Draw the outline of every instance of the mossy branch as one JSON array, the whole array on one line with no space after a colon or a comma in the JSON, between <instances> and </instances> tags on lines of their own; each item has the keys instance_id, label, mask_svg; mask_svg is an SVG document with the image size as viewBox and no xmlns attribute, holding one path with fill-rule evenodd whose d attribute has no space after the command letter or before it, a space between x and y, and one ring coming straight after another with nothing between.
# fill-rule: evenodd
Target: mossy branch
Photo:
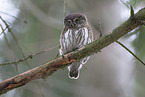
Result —
<instances>
[{"instance_id":1,"label":"mossy branch","mask_svg":"<svg viewBox=\"0 0 145 97\"><path fill-rule=\"evenodd\" d=\"M103 36L89 44L77 50L64 55L63 59L61 56L56 59L53 60L35 68L18 75L17 75L13 77L8 79L1 82L0 83L0 94L6 93L7 92L15 88L22 86L35 79L44 78L52 74L57 71L57 70L66 66L68 65L66 64L73 62L77 60L79 60L87 56L89 56L98 52L102 49L106 47L112 43L117 41L118 39L126 34L137 27L144 25L145 19L145 8L143 8L135 14L133 15L126 21L124 23L117 27L111 32ZM132 18L131 18L132 16L134 17ZM131 13L133 13L132 11Z\"/></svg>"}]
</instances>

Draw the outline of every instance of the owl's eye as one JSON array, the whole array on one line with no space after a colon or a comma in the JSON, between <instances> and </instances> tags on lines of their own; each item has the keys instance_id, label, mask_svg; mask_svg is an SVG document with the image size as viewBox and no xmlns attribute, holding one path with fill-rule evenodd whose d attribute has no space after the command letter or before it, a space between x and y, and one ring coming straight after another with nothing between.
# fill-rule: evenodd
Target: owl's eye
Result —
<instances>
[{"instance_id":1,"label":"owl's eye","mask_svg":"<svg viewBox=\"0 0 145 97\"><path fill-rule=\"evenodd\" d=\"M79 19L75 19L76 24L78 21L79 23Z\"/></svg>"},{"instance_id":2,"label":"owl's eye","mask_svg":"<svg viewBox=\"0 0 145 97\"><path fill-rule=\"evenodd\" d=\"M72 21L70 20L68 20L69 25Z\"/></svg>"}]
</instances>

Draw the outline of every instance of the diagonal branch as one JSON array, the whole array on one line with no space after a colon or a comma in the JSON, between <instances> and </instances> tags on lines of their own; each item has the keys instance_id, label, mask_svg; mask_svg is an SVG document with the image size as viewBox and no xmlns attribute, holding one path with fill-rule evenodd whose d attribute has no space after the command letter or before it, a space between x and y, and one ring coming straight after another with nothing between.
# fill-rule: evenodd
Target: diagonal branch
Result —
<instances>
[{"instance_id":1,"label":"diagonal branch","mask_svg":"<svg viewBox=\"0 0 145 97\"><path fill-rule=\"evenodd\" d=\"M117 27L111 32L101 37L97 40L96 40L89 44L77 50L64 55L62 58L60 55L60 57L35 68L18 75L17 75L13 77L8 79L1 82L0 83L0 94L2 94L11 90L18 87L22 86L35 79L44 78L52 74L58 70L58 69L63 68L66 66L69 66L66 64L73 62L77 60L79 60L85 57L93 54L98 52L102 49L106 47L117 40L121 37L123 36L132 30L139 26L144 25L145 17L145 8L143 8L126 21L124 23Z\"/></svg>"},{"instance_id":2,"label":"diagonal branch","mask_svg":"<svg viewBox=\"0 0 145 97\"><path fill-rule=\"evenodd\" d=\"M132 53L132 57L133 55L135 59L136 58L141 64L145 65L145 64L140 58L135 55L135 53L134 53L130 50L124 45L120 42L118 41L115 42L117 43L127 50L131 55Z\"/></svg>"}]
</instances>

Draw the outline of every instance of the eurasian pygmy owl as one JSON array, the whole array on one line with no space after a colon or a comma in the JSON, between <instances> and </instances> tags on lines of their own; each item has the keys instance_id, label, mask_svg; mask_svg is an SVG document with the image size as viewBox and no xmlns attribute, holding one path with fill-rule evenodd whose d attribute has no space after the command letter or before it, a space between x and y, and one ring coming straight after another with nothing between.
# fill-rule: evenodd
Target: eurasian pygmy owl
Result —
<instances>
[{"instance_id":1,"label":"eurasian pygmy owl","mask_svg":"<svg viewBox=\"0 0 145 97\"><path fill-rule=\"evenodd\" d=\"M61 47L60 50L60 55L62 55L70 52L82 47L83 46L93 41L93 33L90 26L89 26L86 16L82 14L78 13L73 13L71 14L70 14L64 18L64 28L62 32L61 31L60 42ZM85 63L86 63L89 58L90 57L86 57L78 61L71 63L68 67L69 72L68 75L71 79L78 79L80 70Z\"/></svg>"}]
</instances>

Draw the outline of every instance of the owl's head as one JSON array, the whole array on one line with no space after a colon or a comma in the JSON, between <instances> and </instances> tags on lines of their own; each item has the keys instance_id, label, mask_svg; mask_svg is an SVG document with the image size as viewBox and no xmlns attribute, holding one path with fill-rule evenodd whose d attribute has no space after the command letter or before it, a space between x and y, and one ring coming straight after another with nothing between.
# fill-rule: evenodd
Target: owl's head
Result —
<instances>
[{"instance_id":1,"label":"owl's head","mask_svg":"<svg viewBox=\"0 0 145 97\"><path fill-rule=\"evenodd\" d=\"M64 24L66 28L75 29L81 28L86 26L87 22L87 19L85 15L78 13L74 13L67 15L64 19Z\"/></svg>"}]
</instances>

